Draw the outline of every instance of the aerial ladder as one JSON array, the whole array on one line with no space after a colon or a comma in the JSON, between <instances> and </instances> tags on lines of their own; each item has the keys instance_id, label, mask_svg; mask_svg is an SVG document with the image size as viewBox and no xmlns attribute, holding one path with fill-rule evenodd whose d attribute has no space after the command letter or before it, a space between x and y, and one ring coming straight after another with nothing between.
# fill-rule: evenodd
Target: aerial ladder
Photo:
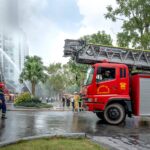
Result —
<instances>
[{"instance_id":1,"label":"aerial ladder","mask_svg":"<svg viewBox=\"0 0 150 150\"><path fill-rule=\"evenodd\" d=\"M150 115L150 99L149 101L150 93L150 50L142 50L109 46L93 44L90 44L82 40L76 40L66 39L64 47L64 57L70 57L78 63L89 64L89 68L84 82L82 92L82 96L84 103L85 109L89 111L96 113L97 117L111 124L116 125L124 121L127 114L130 118L133 115L137 116L142 115Z\"/></svg>"},{"instance_id":2,"label":"aerial ladder","mask_svg":"<svg viewBox=\"0 0 150 150\"><path fill-rule=\"evenodd\" d=\"M74 40L68 39L66 40L65 41L64 52L64 56L66 57L70 57L78 63L87 64L92 64L104 61L105 60L109 61L111 63L120 63L125 64L131 67L135 67L139 68L143 70L150 70L150 50L143 50L135 49L125 48L110 46L101 45L91 44L86 43L86 41L80 40Z\"/></svg>"}]
</instances>

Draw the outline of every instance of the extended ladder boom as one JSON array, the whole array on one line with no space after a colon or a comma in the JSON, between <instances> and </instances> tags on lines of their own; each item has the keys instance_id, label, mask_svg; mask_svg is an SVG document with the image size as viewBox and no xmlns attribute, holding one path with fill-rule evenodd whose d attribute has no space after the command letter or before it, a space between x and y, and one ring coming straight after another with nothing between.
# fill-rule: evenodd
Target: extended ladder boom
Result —
<instances>
[{"instance_id":1,"label":"extended ladder boom","mask_svg":"<svg viewBox=\"0 0 150 150\"><path fill-rule=\"evenodd\" d=\"M86 64L92 64L103 61L104 60L108 60L109 62L116 63L122 63L131 66L135 66L146 70L150 70L150 50L140 50L124 48L115 47L111 46L107 46L91 44L86 44L86 42L81 40L74 40L69 39L65 40L64 52L64 56L67 57L72 57L76 62Z\"/></svg>"}]
</instances>

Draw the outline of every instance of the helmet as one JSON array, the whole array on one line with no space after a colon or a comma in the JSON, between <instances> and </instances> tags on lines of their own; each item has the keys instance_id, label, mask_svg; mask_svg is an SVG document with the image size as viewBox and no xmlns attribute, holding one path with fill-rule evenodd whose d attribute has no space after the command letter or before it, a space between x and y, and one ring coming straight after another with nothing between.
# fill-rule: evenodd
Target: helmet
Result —
<instances>
[{"instance_id":1,"label":"helmet","mask_svg":"<svg viewBox=\"0 0 150 150\"><path fill-rule=\"evenodd\" d=\"M105 72L110 74L110 71L108 70Z\"/></svg>"},{"instance_id":2,"label":"helmet","mask_svg":"<svg viewBox=\"0 0 150 150\"><path fill-rule=\"evenodd\" d=\"M4 87L4 83L0 83L0 89L3 89Z\"/></svg>"},{"instance_id":3,"label":"helmet","mask_svg":"<svg viewBox=\"0 0 150 150\"><path fill-rule=\"evenodd\" d=\"M0 91L3 92L4 92L5 87L4 83L0 83Z\"/></svg>"}]
</instances>

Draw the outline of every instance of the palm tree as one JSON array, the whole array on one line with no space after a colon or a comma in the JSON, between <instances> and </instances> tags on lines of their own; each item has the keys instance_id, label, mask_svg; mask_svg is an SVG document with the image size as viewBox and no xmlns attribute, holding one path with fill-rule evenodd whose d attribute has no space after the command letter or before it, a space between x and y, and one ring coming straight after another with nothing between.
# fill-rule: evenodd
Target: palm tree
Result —
<instances>
[{"instance_id":1,"label":"palm tree","mask_svg":"<svg viewBox=\"0 0 150 150\"><path fill-rule=\"evenodd\" d=\"M24 81L28 81L31 82L32 90L32 94L35 95L35 87L37 83L41 81L41 82L45 82L47 77L47 76L44 72L45 67L44 66L42 61L40 57L36 56L27 56L25 62L24 67L21 74L20 73L20 78L19 80L22 84Z\"/></svg>"}]
</instances>

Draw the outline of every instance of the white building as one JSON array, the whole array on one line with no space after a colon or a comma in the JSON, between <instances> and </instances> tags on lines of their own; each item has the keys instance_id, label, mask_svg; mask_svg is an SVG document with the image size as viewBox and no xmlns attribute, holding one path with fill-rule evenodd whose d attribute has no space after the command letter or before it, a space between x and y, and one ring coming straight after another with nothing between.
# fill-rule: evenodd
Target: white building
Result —
<instances>
[{"instance_id":1,"label":"white building","mask_svg":"<svg viewBox=\"0 0 150 150\"><path fill-rule=\"evenodd\" d=\"M22 70L24 66L24 62L25 58L28 54L28 47L26 41L26 39L24 33L20 30L21 31L9 32L9 34L3 33L1 33L0 38L0 60L1 66L5 81L6 81L7 85L10 88L15 87L15 91L18 91L19 89L19 83L18 81L20 73Z\"/></svg>"},{"instance_id":2,"label":"white building","mask_svg":"<svg viewBox=\"0 0 150 150\"><path fill-rule=\"evenodd\" d=\"M0 0L0 67L2 68L1 72L3 73L5 81L6 81L7 87L11 90L15 92L19 92L20 88L20 86L19 81L18 81L21 70L23 69L25 57L26 56L29 54L27 42L26 37L24 33L19 26L19 21L17 11L17 0Z\"/></svg>"}]
</instances>

